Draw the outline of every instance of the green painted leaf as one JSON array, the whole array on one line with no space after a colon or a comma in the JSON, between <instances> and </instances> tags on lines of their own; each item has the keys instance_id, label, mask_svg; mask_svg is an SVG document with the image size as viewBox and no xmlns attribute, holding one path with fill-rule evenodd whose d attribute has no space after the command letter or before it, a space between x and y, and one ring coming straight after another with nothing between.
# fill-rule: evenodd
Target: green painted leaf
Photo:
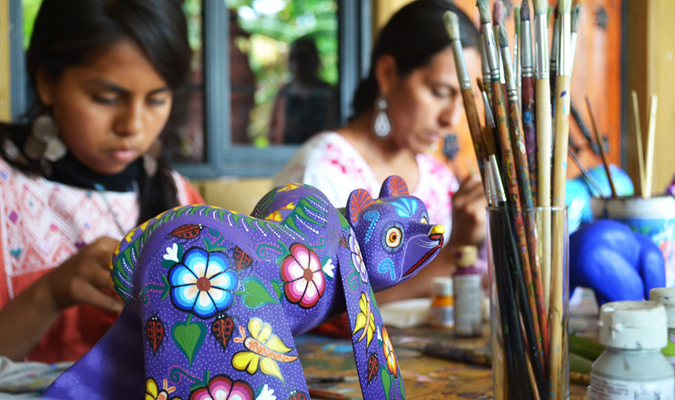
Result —
<instances>
[{"instance_id":1,"label":"green painted leaf","mask_svg":"<svg viewBox=\"0 0 675 400\"><path fill-rule=\"evenodd\" d=\"M406 399L405 390L403 386L402 382L399 378L398 382L398 386L401 396L402 399L404 400ZM400 370L399 373L400 374ZM398 376L400 377L400 375Z\"/></svg>"},{"instance_id":2,"label":"green painted leaf","mask_svg":"<svg viewBox=\"0 0 675 400\"><path fill-rule=\"evenodd\" d=\"M188 359L191 367L195 357L201 346L206 336L207 330L205 324L200 321L190 322L193 314L189 314L186 322L178 322L173 325L171 332L172 338L174 342L181 351Z\"/></svg>"},{"instance_id":3,"label":"green painted leaf","mask_svg":"<svg viewBox=\"0 0 675 400\"><path fill-rule=\"evenodd\" d=\"M163 282L165 287L162 293L161 298L162 301L166 299L170 292L170 285L168 281L168 279L166 275L164 275L162 276L162 280Z\"/></svg>"},{"instance_id":4,"label":"green painted leaf","mask_svg":"<svg viewBox=\"0 0 675 400\"><path fill-rule=\"evenodd\" d=\"M386 364L382 365L381 363L380 368L381 380L382 382L385 394L387 400L389 400L390 396L391 384L391 377L388 371Z\"/></svg>"},{"instance_id":5,"label":"green painted leaf","mask_svg":"<svg viewBox=\"0 0 675 400\"><path fill-rule=\"evenodd\" d=\"M284 297L284 293L282 288L284 284L279 281L280 280L273 279L272 281L271 279L271 284L275 291L280 302Z\"/></svg>"},{"instance_id":6,"label":"green painted leaf","mask_svg":"<svg viewBox=\"0 0 675 400\"><path fill-rule=\"evenodd\" d=\"M242 302L248 309L257 309L269 304L279 304L267 290L260 279L250 275L242 280L243 293L241 292L237 292L241 297Z\"/></svg>"}]
</instances>

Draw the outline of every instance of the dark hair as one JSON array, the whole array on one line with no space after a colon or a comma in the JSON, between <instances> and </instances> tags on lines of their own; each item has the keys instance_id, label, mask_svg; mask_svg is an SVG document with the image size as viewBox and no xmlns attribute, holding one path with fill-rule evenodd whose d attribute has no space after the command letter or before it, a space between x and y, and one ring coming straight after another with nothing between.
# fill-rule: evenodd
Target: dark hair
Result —
<instances>
[{"instance_id":1,"label":"dark hair","mask_svg":"<svg viewBox=\"0 0 675 400\"><path fill-rule=\"evenodd\" d=\"M365 80L361 81L354 95L353 106L355 118L372 108L379 93L379 89L375 74L375 65L379 57L385 54L391 55L395 60L399 76L404 77L417 68L427 65L437 53L450 46L450 40L444 24L443 16L446 11L451 11L458 14L462 47L479 49L480 37L478 30L467 15L448 0L416 0L405 6L395 13L382 30L374 46L371 56L369 75Z\"/></svg>"},{"instance_id":2,"label":"dark hair","mask_svg":"<svg viewBox=\"0 0 675 400\"><path fill-rule=\"evenodd\" d=\"M59 79L66 68L84 64L121 40L131 40L142 50L149 61L174 92L174 104L171 114L161 136L166 137L182 120L181 111L186 108L181 106L190 72L190 64L192 55L187 36L187 22L179 0L44 0L38 13L27 55L27 71L35 88L38 69L43 68L52 79ZM142 171L139 178L140 223L178 204L177 191L169 166L164 157L159 156L157 172L151 177ZM37 103L27 115L29 119L46 110L40 102L37 95ZM24 125L25 135L30 131L29 125ZM15 125L12 129L16 132L19 127Z\"/></svg>"}]
</instances>

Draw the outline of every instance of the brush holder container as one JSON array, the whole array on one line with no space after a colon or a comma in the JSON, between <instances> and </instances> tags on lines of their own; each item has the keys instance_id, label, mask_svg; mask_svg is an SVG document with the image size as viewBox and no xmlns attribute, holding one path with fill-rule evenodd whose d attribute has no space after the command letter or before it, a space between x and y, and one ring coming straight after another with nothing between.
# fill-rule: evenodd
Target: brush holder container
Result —
<instances>
[{"instance_id":1,"label":"brush holder container","mask_svg":"<svg viewBox=\"0 0 675 400\"><path fill-rule=\"evenodd\" d=\"M568 342L569 254L567 215L567 207L553 207L525 209L520 213L504 207L488 207L487 212L487 228L489 275L489 291L491 310L491 337L494 398L498 400L519 399L569 399L569 346Z\"/></svg>"}]
</instances>

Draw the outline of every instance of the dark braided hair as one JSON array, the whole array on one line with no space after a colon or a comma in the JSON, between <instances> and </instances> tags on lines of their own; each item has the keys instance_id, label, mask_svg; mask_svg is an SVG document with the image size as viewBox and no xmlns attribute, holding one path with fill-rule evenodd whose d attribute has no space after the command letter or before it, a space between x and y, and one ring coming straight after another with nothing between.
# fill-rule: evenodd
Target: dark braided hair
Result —
<instances>
[{"instance_id":1,"label":"dark braided hair","mask_svg":"<svg viewBox=\"0 0 675 400\"><path fill-rule=\"evenodd\" d=\"M170 117L160 136L163 140L174 133L185 117L186 84L189 77L192 52L188 42L186 19L181 7L182 0L44 0L36 19L27 57L27 70L34 88L39 68L43 68L51 78L57 80L68 67L82 65L121 40L131 40L142 50L149 61L173 92L174 100ZM138 182L140 210L139 223L149 219L162 212L178 205L177 191L168 162L163 155L158 158L157 172L151 177L145 171L141 172ZM46 107L37 98L36 103L26 115L27 123L0 125L0 133L15 136L29 135L33 118L46 111ZM3 153L3 157L9 162L21 169L36 172L40 171L39 164L19 165Z\"/></svg>"},{"instance_id":2,"label":"dark braided hair","mask_svg":"<svg viewBox=\"0 0 675 400\"><path fill-rule=\"evenodd\" d=\"M405 6L395 13L380 33L371 54L370 69L368 77L361 81L354 95L353 106L354 111L353 118L361 115L371 109L379 93L379 89L375 74L375 65L380 56L388 53L395 59L398 73L400 77L405 77L417 68L428 65L436 54L450 46L450 40L444 24L443 16L446 11L451 11L458 14L462 47L479 49L480 40L479 32L468 16L456 6L447 0L416 0Z\"/></svg>"}]
</instances>

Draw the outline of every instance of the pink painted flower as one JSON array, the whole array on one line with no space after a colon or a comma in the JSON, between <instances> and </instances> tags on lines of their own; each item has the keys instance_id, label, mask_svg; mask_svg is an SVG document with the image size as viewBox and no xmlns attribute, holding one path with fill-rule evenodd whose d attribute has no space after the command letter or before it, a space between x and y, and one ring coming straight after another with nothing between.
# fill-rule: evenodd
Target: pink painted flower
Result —
<instances>
[{"instance_id":1,"label":"pink painted flower","mask_svg":"<svg viewBox=\"0 0 675 400\"><path fill-rule=\"evenodd\" d=\"M359 274L361 279L364 283L368 283L368 274L359 245L355 237L352 233L349 238L349 244L351 252L352 262Z\"/></svg>"},{"instance_id":2,"label":"pink painted flower","mask_svg":"<svg viewBox=\"0 0 675 400\"><path fill-rule=\"evenodd\" d=\"M291 303L299 304L302 308L310 308L314 306L323 295L325 288L325 278L320 261L316 253L300 243L295 243L290 248L290 253L283 261L281 265L281 274L282 278L285 282L284 289L286 297Z\"/></svg>"},{"instance_id":3,"label":"pink painted flower","mask_svg":"<svg viewBox=\"0 0 675 400\"><path fill-rule=\"evenodd\" d=\"M202 387L191 392L188 400L253 400L255 397L253 390L249 384L241 380L236 380L234 381L229 377L225 375L215 375L209 382L208 387Z\"/></svg>"}]
</instances>

